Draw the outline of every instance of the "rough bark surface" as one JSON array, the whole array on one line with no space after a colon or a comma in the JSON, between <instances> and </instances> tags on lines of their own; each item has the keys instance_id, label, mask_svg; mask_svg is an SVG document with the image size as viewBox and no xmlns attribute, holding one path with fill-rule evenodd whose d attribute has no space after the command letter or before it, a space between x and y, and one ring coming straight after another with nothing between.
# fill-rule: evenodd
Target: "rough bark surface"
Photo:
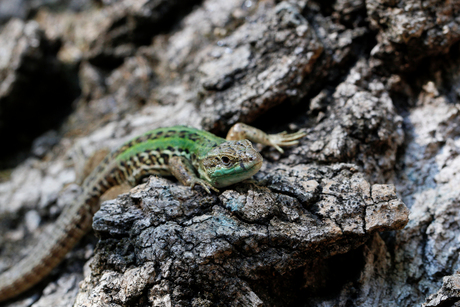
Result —
<instances>
[{"instance_id":1,"label":"rough bark surface","mask_svg":"<svg viewBox=\"0 0 460 307\"><path fill-rule=\"evenodd\" d=\"M123 306L140 304L190 306L214 305L243 306L262 306L265 302L280 305L298 303L297 293L302 286L288 290L283 283L286 275L319 259L325 260L335 255L345 253L357 247L378 231L400 229L407 223L408 209L396 196L393 185L370 185L353 165L338 164L333 167L298 165L294 167L278 167L269 165L270 171L262 171L257 178L261 184L240 184L218 196L208 196L157 178L151 178L148 183L113 201L105 202L94 218L93 227L100 237L99 252L92 262L93 273L85 279L76 302L77 306L119 305ZM304 270L305 277L313 273L308 270ZM287 290L290 295L278 295ZM274 296L270 289L277 289Z\"/></svg>"},{"instance_id":2,"label":"rough bark surface","mask_svg":"<svg viewBox=\"0 0 460 307\"><path fill-rule=\"evenodd\" d=\"M0 272L14 265L58 215L80 192L78 184L84 176L85 161L96 152L115 148L125 140L155 127L183 124L205 129L223 136L231 125L241 120L271 133L303 129L308 134L298 145L281 154L271 148L260 148L265 159L263 169L250 180L209 195L199 188L192 190L167 179L153 177L128 193L103 203L92 224L98 240L90 233L44 281L26 293L1 306L448 306L460 305L460 118L460 6L457 1L374 0L296 1L214 0L192 1L139 0L104 0L28 1L0 1L0 137L3 141L0 166L16 165L14 169L0 171ZM26 158L24 145L31 146Z\"/></svg>"},{"instance_id":3,"label":"rough bark surface","mask_svg":"<svg viewBox=\"0 0 460 307\"><path fill-rule=\"evenodd\" d=\"M70 101L76 97L78 91L72 84L75 80L64 77L69 70L64 64L57 60L56 55L58 46L46 38L38 23L32 20L25 22L18 20L12 20L5 26L0 34L1 48L0 59L0 137L12 151L2 150L0 157L4 159L12 154L12 152L30 144L34 138L62 121L62 117L70 111ZM48 85L53 84L54 88Z\"/></svg>"}]
</instances>

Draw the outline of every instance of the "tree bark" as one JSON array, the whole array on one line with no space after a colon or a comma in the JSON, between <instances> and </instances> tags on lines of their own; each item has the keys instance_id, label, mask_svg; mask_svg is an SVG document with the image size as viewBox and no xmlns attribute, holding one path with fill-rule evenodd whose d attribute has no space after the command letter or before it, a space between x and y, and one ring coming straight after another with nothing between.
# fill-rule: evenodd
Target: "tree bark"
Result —
<instances>
[{"instance_id":1,"label":"tree bark","mask_svg":"<svg viewBox=\"0 0 460 307\"><path fill-rule=\"evenodd\" d=\"M0 136L6 134L0 166L15 165L14 169L0 171L0 272L10 267L33 245L45 227L51 227L62 208L78 195L84 161L99 150L115 148L124 141L150 129L180 124L201 128L222 136L237 122L248 123L270 133L303 130L308 134L296 147L288 148L283 155L271 148L260 148L265 164L252 181L243 182L209 195L200 188L191 189L169 179L154 177L115 199L104 202L92 221L95 235L90 233L46 280L5 306L443 306L459 304L460 172L460 124L458 119L460 90L460 5L454 1L372 0L301 1L208 0L200 1L133 0L30 2L16 1L0 3L0 119Z\"/></svg>"}]
</instances>

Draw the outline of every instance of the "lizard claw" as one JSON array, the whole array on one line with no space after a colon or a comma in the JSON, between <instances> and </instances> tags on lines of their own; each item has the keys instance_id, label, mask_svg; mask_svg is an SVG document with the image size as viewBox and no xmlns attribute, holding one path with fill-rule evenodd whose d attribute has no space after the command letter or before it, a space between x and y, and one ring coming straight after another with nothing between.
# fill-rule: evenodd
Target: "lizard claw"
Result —
<instances>
[{"instance_id":1,"label":"lizard claw","mask_svg":"<svg viewBox=\"0 0 460 307\"><path fill-rule=\"evenodd\" d=\"M287 147L290 146L294 146L298 144L299 142L298 140L306 136L306 132L300 131L293 133L289 134L285 131L280 133L268 135L269 141L270 141L270 145L276 148L280 153L284 153L283 149L279 146Z\"/></svg>"},{"instance_id":2,"label":"lizard claw","mask_svg":"<svg viewBox=\"0 0 460 307\"><path fill-rule=\"evenodd\" d=\"M206 181L198 178L194 178L196 179L193 179L190 185L191 189L192 188L196 185L200 185L201 186L206 190L208 194L211 194L210 188L211 189L216 192L219 193L220 191L216 188Z\"/></svg>"}]
</instances>

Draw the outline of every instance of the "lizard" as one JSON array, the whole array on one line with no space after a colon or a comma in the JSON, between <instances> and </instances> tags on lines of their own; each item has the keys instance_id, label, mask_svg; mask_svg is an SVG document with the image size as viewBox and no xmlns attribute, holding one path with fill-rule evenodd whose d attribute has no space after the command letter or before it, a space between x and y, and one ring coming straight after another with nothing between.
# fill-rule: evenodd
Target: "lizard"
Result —
<instances>
[{"instance_id":1,"label":"lizard","mask_svg":"<svg viewBox=\"0 0 460 307\"><path fill-rule=\"evenodd\" d=\"M93 215L99 208L99 198L110 188L126 182L133 186L148 175L175 176L181 184L192 187L199 185L209 193L249 178L260 170L263 160L261 154L252 147L252 142L275 147L279 152L284 153L281 147L297 145L299 139L305 136L305 132L267 134L256 128L238 122L229 131L225 140L209 132L184 126L176 126L151 130L127 142L106 156L82 183L82 192L75 201L65 208L51 228L46 229L30 252L19 263L0 275L0 302L14 297L30 288L47 276L50 272L91 228Z\"/></svg>"}]
</instances>

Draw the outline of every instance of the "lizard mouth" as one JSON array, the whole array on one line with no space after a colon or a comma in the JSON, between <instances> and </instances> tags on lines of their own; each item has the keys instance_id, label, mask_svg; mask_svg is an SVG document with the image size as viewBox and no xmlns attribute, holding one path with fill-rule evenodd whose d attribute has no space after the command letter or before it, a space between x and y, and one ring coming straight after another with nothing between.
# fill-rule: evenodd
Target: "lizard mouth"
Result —
<instances>
[{"instance_id":1,"label":"lizard mouth","mask_svg":"<svg viewBox=\"0 0 460 307\"><path fill-rule=\"evenodd\" d=\"M262 158L254 163L248 166L243 167L241 166L237 172L230 173L225 175L219 176L214 179L213 185L218 188L225 187L242 181L251 177L258 172L262 165L263 161Z\"/></svg>"},{"instance_id":2,"label":"lizard mouth","mask_svg":"<svg viewBox=\"0 0 460 307\"><path fill-rule=\"evenodd\" d=\"M245 165L243 161L240 161L239 166L240 164L240 167L237 172L233 173L236 174L249 173L247 174L249 175L244 177L250 177L256 173L261 167L263 162L263 157L259 154L255 156L251 156L249 159L249 165Z\"/></svg>"},{"instance_id":3,"label":"lizard mouth","mask_svg":"<svg viewBox=\"0 0 460 307\"><path fill-rule=\"evenodd\" d=\"M263 163L263 161L259 161L253 164L248 168L245 169L248 170L252 170L256 168L257 168L257 172L260 169Z\"/></svg>"}]
</instances>

